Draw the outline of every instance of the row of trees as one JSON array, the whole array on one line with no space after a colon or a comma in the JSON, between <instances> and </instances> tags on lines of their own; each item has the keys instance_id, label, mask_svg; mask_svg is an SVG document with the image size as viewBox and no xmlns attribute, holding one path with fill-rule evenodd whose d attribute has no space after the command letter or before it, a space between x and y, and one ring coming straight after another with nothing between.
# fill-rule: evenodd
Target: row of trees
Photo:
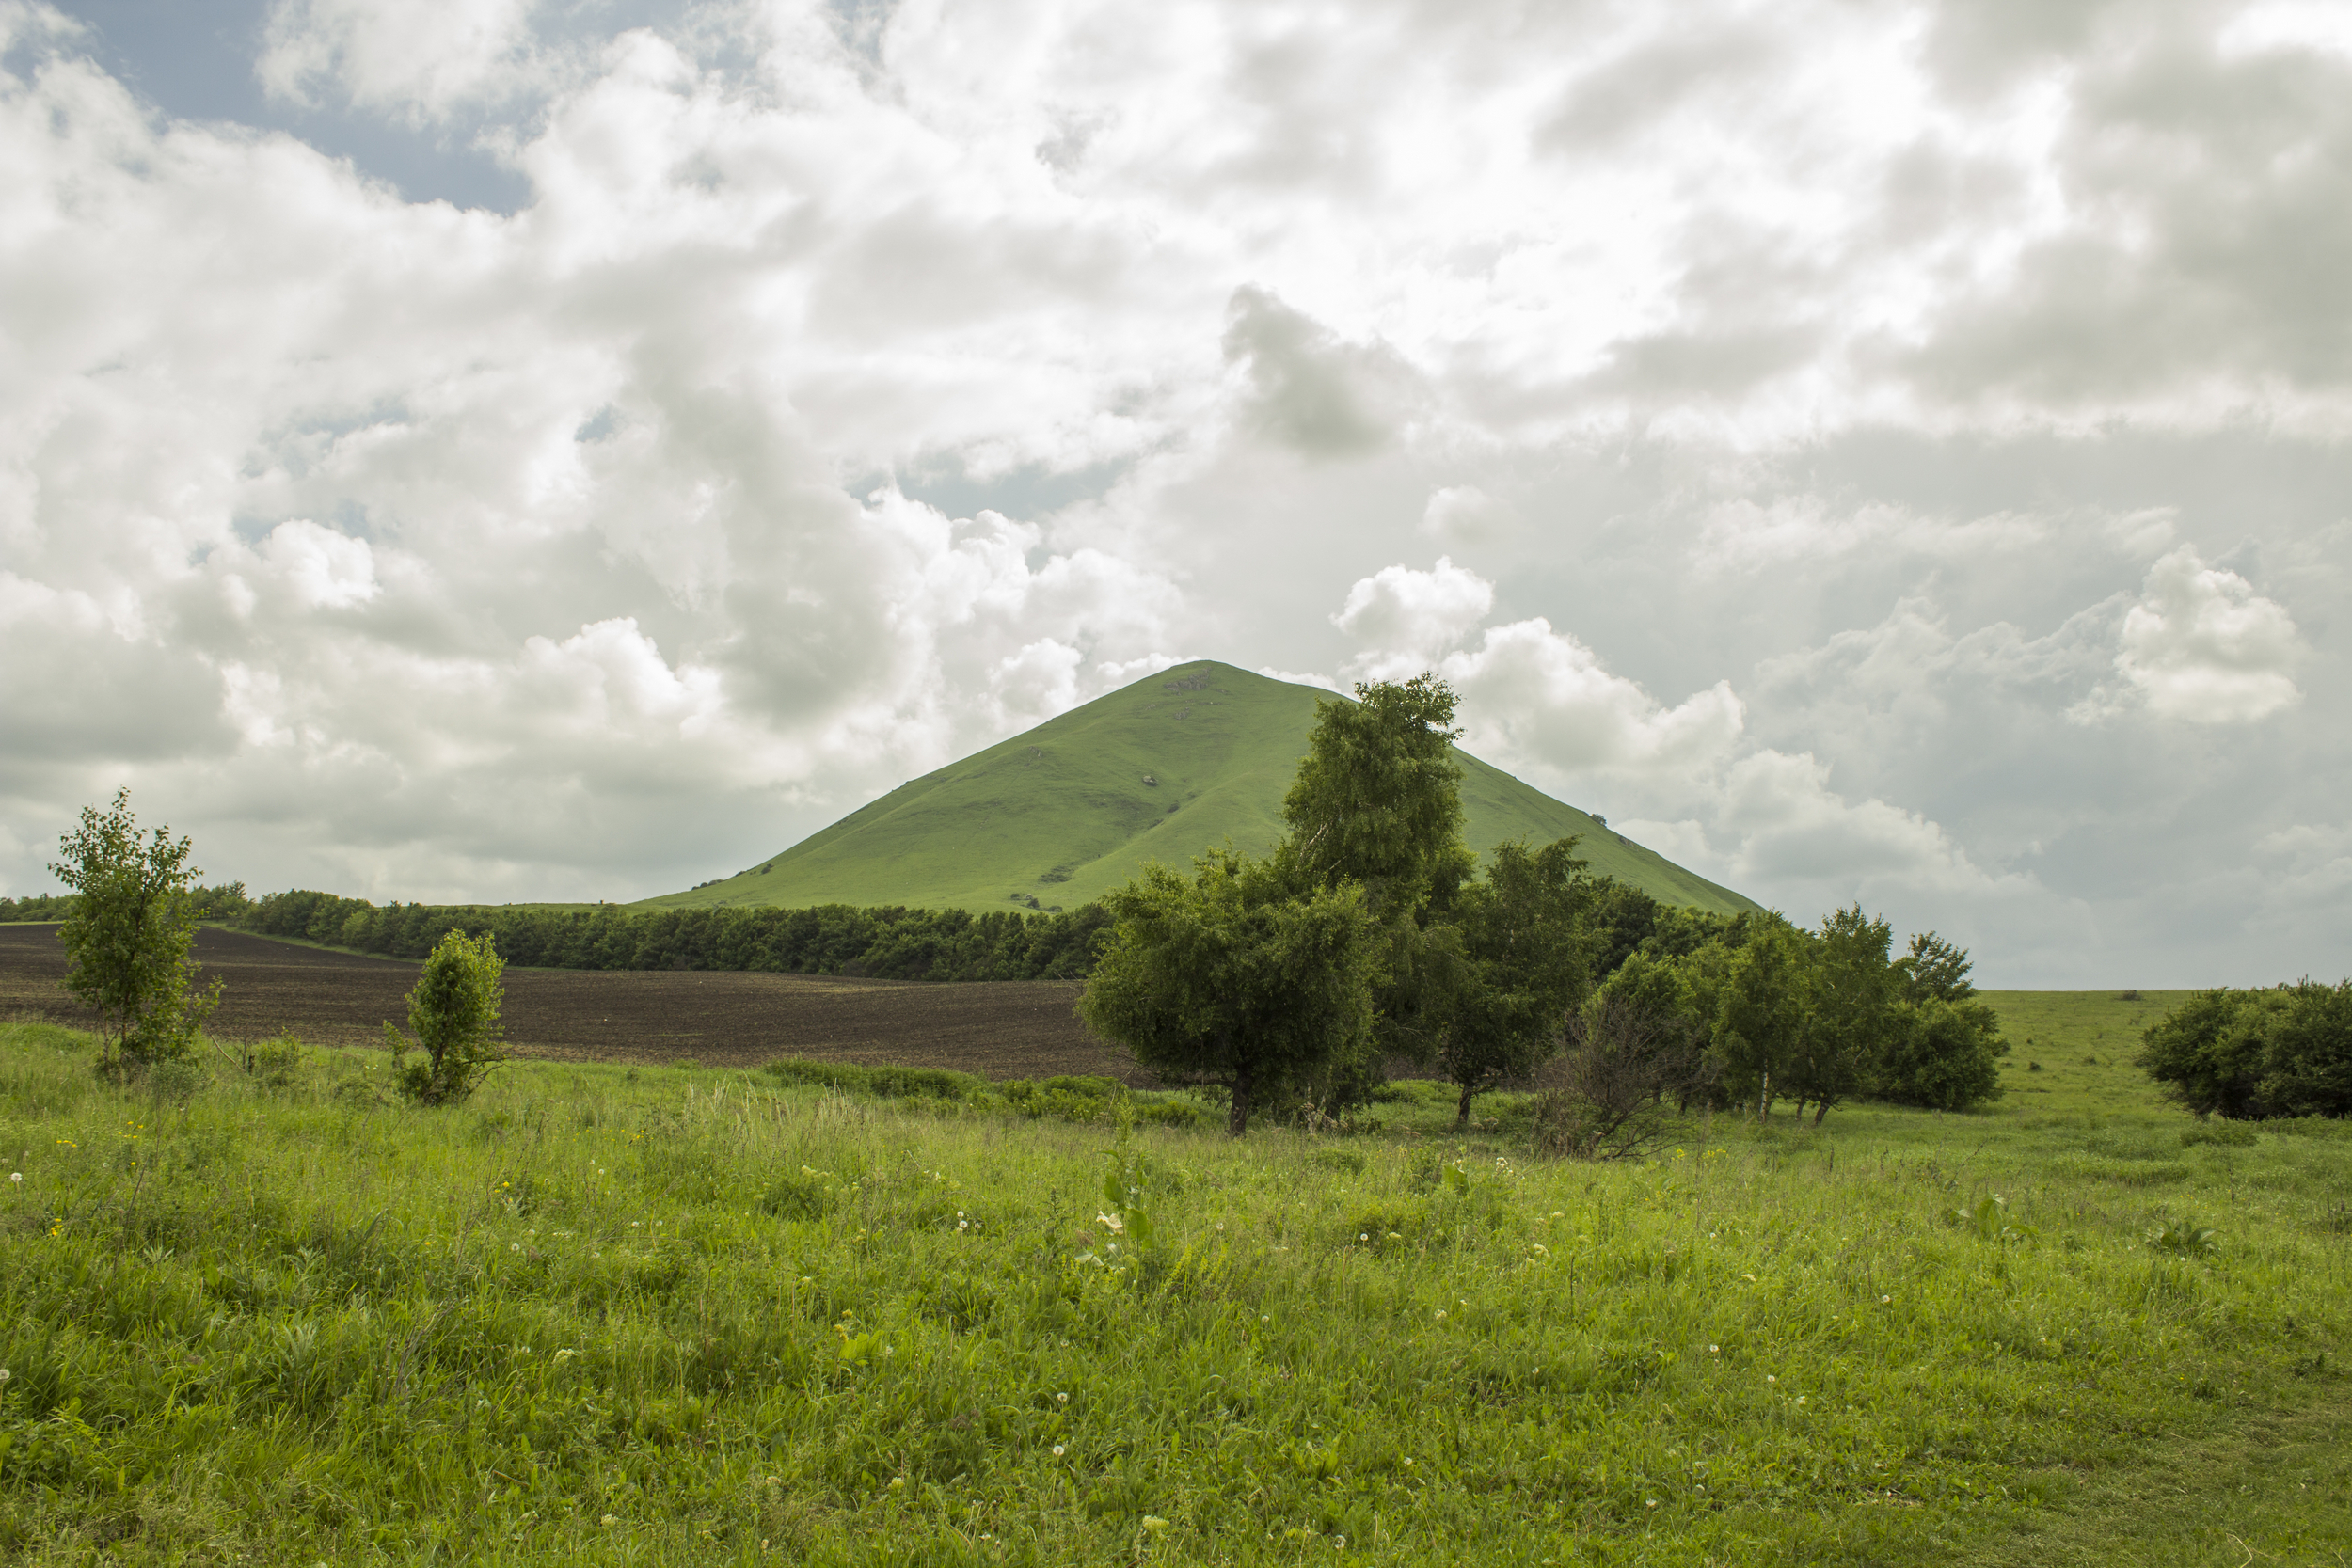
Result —
<instances>
[{"instance_id":1,"label":"row of trees","mask_svg":"<svg viewBox=\"0 0 2352 1568\"><path fill-rule=\"evenodd\" d=\"M1858 1095L1955 1110L1996 1097L2002 1042L1992 1010L1972 996L1966 954L1929 932L1896 958L1890 927L1852 907L1810 932L1762 911L1727 917L1662 906L1637 890L1588 874L1570 838L1539 847L1501 845L1482 876L1461 835L1453 691L1432 675L1357 687L1357 703L1325 703L1284 809L1289 834L1264 858L1222 848L1200 859L1190 878L1158 865L1103 900L1114 925L1080 1005L1089 1024L1170 1081L1217 1086L1230 1096L1229 1130L1238 1134L1264 1103L1327 1116L1363 1101L1391 1057L1438 1067L1458 1089L1457 1122L1468 1122L1475 1095L1550 1071L1566 1146L1595 1152L1621 1135L1645 1105L1740 1105L1765 1118L1785 1099L1816 1115Z\"/></svg>"},{"instance_id":2,"label":"row of trees","mask_svg":"<svg viewBox=\"0 0 2352 1568\"><path fill-rule=\"evenodd\" d=\"M612 906L571 910L531 906L459 907L392 903L383 906L319 892L296 890L265 895L231 922L257 932L408 958L424 958L453 929L490 933L508 962L529 967L595 970L725 970L950 981L1077 978L1091 966L1093 940L1109 920L1095 905L1058 914L873 908L632 910Z\"/></svg>"},{"instance_id":3,"label":"row of trees","mask_svg":"<svg viewBox=\"0 0 2352 1568\"><path fill-rule=\"evenodd\" d=\"M199 920L230 920L243 913L251 908L243 882L230 882L214 886L194 886L192 877L181 901L191 917ZM17 898L0 897L0 923L60 923L72 917L81 903L80 894L30 895Z\"/></svg>"},{"instance_id":4,"label":"row of trees","mask_svg":"<svg viewBox=\"0 0 2352 1568\"><path fill-rule=\"evenodd\" d=\"M1724 918L1684 914L1637 946L1600 987L1600 995L1658 1022L1661 1053L1692 1065L1690 1077L1662 1085L1683 1099L1750 1109L1761 1121L1782 1099L1814 1110L1816 1123L1844 1100L1873 1099L1942 1110L1964 1109L1999 1097L1998 1059L2008 1052L1993 1010L1975 996L1966 954L1931 932L1915 936L1902 957L1894 956L1892 928L1883 919L1866 916L1858 905L1827 915L1817 929L1802 929L1772 912Z\"/></svg>"},{"instance_id":5,"label":"row of trees","mask_svg":"<svg viewBox=\"0 0 2352 1568\"><path fill-rule=\"evenodd\" d=\"M2216 1114L2233 1119L2352 1116L2352 979L2330 986L2306 979L2295 984L2249 990L2220 989L2196 993L2146 1031L2138 1060L2171 1098L2201 1116Z\"/></svg>"}]
</instances>

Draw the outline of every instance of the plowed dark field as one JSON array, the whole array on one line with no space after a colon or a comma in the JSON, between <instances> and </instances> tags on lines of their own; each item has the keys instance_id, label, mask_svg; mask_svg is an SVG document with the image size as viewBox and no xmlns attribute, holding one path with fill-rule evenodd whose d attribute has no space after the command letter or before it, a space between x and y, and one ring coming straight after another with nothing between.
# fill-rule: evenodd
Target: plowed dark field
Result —
<instances>
[{"instance_id":1,"label":"plowed dark field","mask_svg":"<svg viewBox=\"0 0 2352 1568\"><path fill-rule=\"evenodd\" d=\"M503 1016L510 1049L535 1057L657 1063L690 1057L707 1066L748 1067L788 1056L866 1064L946 1068L996 1079L1085 1072L1146 1083L1124 1052L1094 1037L1075 1017L1076 982L935 984L734 973L507 970ZM405 994L416 980L417 963L324 951L208 927L197 939L205 979L224 980L223 1002L207 1027L224 1039L260 1038L287 1030L314 1044L377 1045L384 1020L405 1023ZM90 1018L59 985L67 970L55 926L0 926L0 1018L34 1018L87 1028Z\"/></svg>"}]
</instances>

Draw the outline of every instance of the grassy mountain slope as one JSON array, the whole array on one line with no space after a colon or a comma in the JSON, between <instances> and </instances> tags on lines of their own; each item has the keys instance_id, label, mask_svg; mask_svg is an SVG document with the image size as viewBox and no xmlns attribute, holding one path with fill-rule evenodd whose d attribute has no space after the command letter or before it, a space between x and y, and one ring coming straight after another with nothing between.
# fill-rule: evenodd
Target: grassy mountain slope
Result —
<instances>
[{"instance_id":1,"label":"grassy mountain slope","mask_svg":"<svg viewBox=\"0 0 2352 1568\"><path fill-rule=\"evenodd\" d=\"M701 888L645 900L644 907L850 904L985 910L1080 905L1126 881L1150 859L1183 868L1194 855L1230 839L1237 847L1263 851L1281 834L1280 805L1307 743L1320 690L1200 660L1160 673L901 786L750 870ZM1754 907L1751 902L1619 837L1580 812L1464 753L1465 833L1475 850L1521 837L1535 845L1574 833L1594 868L1642 887L1663 901L1726 911Z\"/></svg>"}]
</instances>

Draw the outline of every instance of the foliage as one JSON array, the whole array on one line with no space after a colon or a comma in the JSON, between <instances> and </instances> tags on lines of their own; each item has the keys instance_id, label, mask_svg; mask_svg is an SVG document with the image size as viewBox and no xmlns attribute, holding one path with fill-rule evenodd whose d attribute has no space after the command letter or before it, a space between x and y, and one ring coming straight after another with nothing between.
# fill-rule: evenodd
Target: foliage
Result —
<instances>
[{"instance_id":1,"label":"foliage","mask_svg":"<svg viewBox=\"0 0 2352 1568\"><path fill-rule=\"evenodd\" d=\"M1817 972L1804 933L1780 923L1754 932L1725 965L1712 1021L1712 1046L1733 1101L1753 1104L1757 1121L1767 1120L1773 1101L1788 1090L1790 1072L1802 1059L1811 1031Z\"/></svg>"},{"instance_id":2,"label":"foliage","mask_svg":"<svg viewBox=\"0 0 2352 1568\"><path fill-rule=\"evenodd\" d=\"M1944 1111L1966 1110L1996 1100L2003 1094L1998 1063L2010 1048L2000 1034L1997 1018L1990 1007L1973 1001L1952 1001L1931 996L1899 1007L1877 1069L1874 1094L1883 1101Z\"/></svg>"},{"instance_id":3,"label":"foliage","mask_svg":"<svg viewBox=\"0 0 2352 1568\"><path fill-rule=\"evenodd\" d=\"M1386 921L1411 917L1432 906L1443 911L1470 875L1474 860L1462 838L1461 769L1453 747L1455 695L1444 681L1425 673L1406 682L1359 683L1355 701L1319 702L1309 747L1282 805L1291 834L1286 847L1302 875L1327 887L1356 883L1374 915Z\"/></svg>"},{"instance_id":4,"label":"foliage","mask_svg":"<svg viewBox=\"0 0 2352 1568\"><path fill-rule=\"evenodd\" d=\"M193 1050L204 1018L218 1002L219 984L201 993L195 987L199 965L190 956L196 928L188 896L199 872L187 863L193 847L184 836L173 841L166 825L142 841L125 789L119 790L106 813L84 807L78 827L59 839L64 859L50 869L79 896L58 930L71 965L65 987L98 1015L101 1071L183 1057Z\"/></svg>"},{"instance_id":5,"label":"foliage","mask_svg":"<svg viewBox=\"0 0 2352 1568\"><path fill-rule=\"evenodd\" d=\"M71 894L55 895L43 894L13 898L0 896L0 923L43 923L61 922L72 914L78 901L77 896Z\"/></svg>"},{"instance_id":6,"label":"foliage","mask_svg":"<svg viewBox=\"0 0 2352 1568\"><path fill-rule=\"evenodd\" d=\"M425 1105L462 1103L505 1055L500 1045L502 964L490 933L469 941L463 931L452 931L425 960L420 978L408 995L408 1023L424 1052L424 1061L410 1063L405 1060L406 1042L388 1022L384 1027L393 1056L397 1086L410 1099Z\"/></svg>"},{"instance_id":7,"label":"foliage","mask_svg":"<svg viewBox=\"0 0 2352 1568\"><path fill-rule=\"evenodd\" d=\"M1867 1086L1901 1024L1896 1014L1897 974L1889 959L1893 930L1884 918L1866 918L1858 903L1825 916L1810 945L1816 974L1811 1001L1813 1015L1786 1073L1786 1085L1797 1101L1800 1114L1807 1101L1815 1104L1817 1124L1834 1105Z\"/></svg>"},{"instance_id":8,"label":"foliage","mask_svg":"<svg viewBox=\"0 0 2352 1568\"><path fill-rule=\"evenodd\" d=\"M1856 1097L1959 1111L1985 1103L2002 1094L1999 1062L2009 1050L1996 1018L1965 983L1968 955L1931 934L1915 939L1907 958L1890 960L1892 931L1883 919L1867 916L1858 904L1833 912L1808 933L1772 914L1716 917L1661 909L1644 941L1603 983L1600 994L1629 1002L1652 1014L1675 1017L1710 1045L1711 1074L1692 1080L1678 1093L1717 1104L1737 1101L1763 1119L1781 1098L1814 1106L1817 1125L1834 1106Z\"/></svg>"},{"instance_id":9,"label":"foliage","mask_svg":"<svg viewBox=\"0 0 2352 1568\"><path fill-rule=\"evenodd\" d=\"M1565 1026L1591 989L1591 942L1585 918L1589 894L1571 838L1532 851L1518 844L1498 845L1485 879L1461 892L1456 911L1463 969L1435 1055L1449 1079L1459 1088L1457 1125L1468 1125L1473 1096L1483 1089L1526 1078L1559 1049Z\"/></svg>"},{"instance_id":10,"label":"foliage","mask_svg":"<svg viewBox=\"0 0 2352 1568\"><path fill-rule=\"evenodd\" d=\"M1967 977L1973 965L1966 952L1931 931L1914 935L1905 957L1895 963L1906 1000L1961 1002L1973 995L1975 988Z\"/></svg>"},{"instance_id":11,"label":"foliage","mask_svg":"<svg viewBox=\"0 0 2352 1568\"><path fill-rule=\"evenodd\" d=\"M1314 1094L1372 1052L1373 984L1379 961L1374 925L1356 888L1299 887L1282 864L1225 850L1200 857L1189 880L1157 864L1104 901L1116 921L1111 940L1080 998L1080 1014L1102 1037L1127 1046L1140 1065L1168 1082L1217 1085L1229 1092L1229 1132L1239 1136L1261 1101Z\"/></svg>"},{"instance_id":12,"label":"foliage","mask_svg":"<svg viewBox=\"0 0 2352 1568\"><path fill-rule=\"evenodd\" d=\"M1534 1107L1534 1145L1538 1152L1591 1159L1625 1158L1657 1148L1677 1132L1678 1117L1668 1109L1669 1098L1680 1108L1704 1088L1714 1069L1696 1034L1677 1013L1646 1008L1625 993L1603 990L1570 1018L1565 1048L1545 1071Z\"/></svg>"},{"instance_id":13,"label":"foliage","mask_svg":"<svg viewBox=\"0 0 2352 1568\"><path fill-rule=\"evenodd\" d=\"M238 1055L238 1066L252 1079L267 1087L281 1088L290 1086L301 1073L305 1061L305 1047L292 1032L281 1032L278 1036L245 1044Z\"/></svg>"},{"instance_id":14,"label":"foliage","mask_svg":"<svg viewBox=\"0 0 2352 1568\"><path fill-rule=\"evenodd\" d=\"M1592 942L1591 966L1596 981L1605 981L1642 947L1657 927L1666 907L1644 889L1608 874L1590 878L1587 884L1588 926Z\"/></svg>"},{"instance_id":15,"label":"foliage","mask_svg":"<svg viewBox=\"0 0 2352 1568\"><path fill-rule=\"evenodd\" d=\"M961 981L1079 978L1088 971L1110 917L1093 904L1063 914L855 908L638 910L607 905L589 908L375 905L322 893L297 890L262 896L236 924L258 932L400 958L421 958L453 928L492 933L508 961L526 967L594 970L697 970L835 974L905 980Z\"/></svg>"},{"instance_id":16,"label":"foliage","mask_svg":"<svg viewBox=\"0 0 2352 1568\"><path fill-rule=\"evenodd\" d=\"M991 1088L986 1080L970 1074L943 1069L782 1059L768 1063L761 1070L781 1084L817 1085L887 1099L931 1100L949 1101L974 1101L985 1096Z\"/></svg>"},{"instance_id":17,"label":"foliage","mask_svg":"<svg viewBox=\"0 0 2352 1568\"><path fill-rule=\"evenodd\" d=\"M2145 1030L2138 1062L2171 1098L2197 1113L2238 1119L2352 1116L2352 979L2331 986L2307 980L2252 991L2222 989L2195 993Z\"/></svg>"}]
</instances>

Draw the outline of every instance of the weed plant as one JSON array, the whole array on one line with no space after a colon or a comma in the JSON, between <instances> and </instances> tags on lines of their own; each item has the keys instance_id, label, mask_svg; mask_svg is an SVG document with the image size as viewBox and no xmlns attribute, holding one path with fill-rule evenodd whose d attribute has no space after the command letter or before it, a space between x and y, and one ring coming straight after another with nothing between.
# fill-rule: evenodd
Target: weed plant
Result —
<instances>
[{"instance_id":1,"label":"weed plant","mask_svg":"<svg viewBox=\"0 0 2352 1568\"><path fill-rule=\"evenodd\" d=\"M2352 1484L2341 1450L2289 1425L2342 1417L2352 1142L2265 1126L2250 1142L2183 1141L2192 1119L2113 1085L1970 1117L1842 1108L1822 1128L1696 1121L1656 1161L1588 1164L1528 1157L1524 1101L1501 1095L1467 1137L1451 1132L1452 1093L1400 1085L1354 1137L1033 1119L997 1096L885 1099L771 1076L516 1061L455 1109L400 1102L382 1053L281 1051L266 1076L230 1069L170 1095L97 1082L87 1036L20 1024L0 1040L0 1555L23 1562L1693 1563L2100 1560L2093 1546L2144 1536L2168 1562L2332 1561L2352 1528ZM2285 1433L2257 1460L2242 1442L2257 1421ZM2077 1059L2088 1041L2055 1028L2051 1060Z\"/></svg>"}]
</instances>

